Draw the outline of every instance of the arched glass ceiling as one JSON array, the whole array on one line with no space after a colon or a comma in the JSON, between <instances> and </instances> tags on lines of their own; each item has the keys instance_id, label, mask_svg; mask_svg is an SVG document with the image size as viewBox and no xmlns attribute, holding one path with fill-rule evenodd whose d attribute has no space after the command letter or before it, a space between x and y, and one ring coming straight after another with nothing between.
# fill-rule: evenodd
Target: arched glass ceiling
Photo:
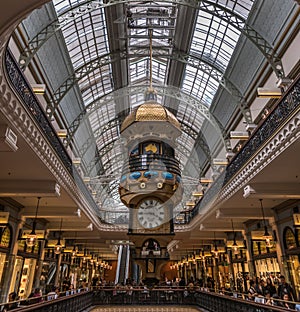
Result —
<instances>
[{"instance_id":1,"label":"arched glass ceiling","mask_svg":"<svg viewBox=\"0 0 300 312\"><path fill-rule=\"evenodd\" d=\"M112 42L125 43L127 61L122 70L127 76L126 85L149 85L150 74L149 65L149 27L153 30L153 50L152 79L156 85L166 85L170 80L169 73L170 67L176 63L176 52L180 52L190 54L215 66L204 70L201 66L195 67L187 61L178 73L182 78L178 80L181 84L174 85L182 91L190 95L209 108L219 87L219 82L216 75L211 73L217 68L224 74L230 60L241 32L229 23L229 17L222 18L223 14L232 13L246 20L254 0L242 0L164 1L122 1L109 3L95 2L95 7L91 9L93 1L67 0L53 0L58 17L65 15L61 29L73 67L75 71L100 58L115 52L110 45ZM120 123L111 123L122 110L123 101L117 98L104 102L87 116L97 147L100 157L98 161L101 165L102 170L108 174L120 172L121 168L122 149L118 143ZM164 104L166 99L169 107L173 109L178 119L186 129L178 142L177 156L183 167L188 163L191 152L195 147L197 136L190 133L199 133L205 120L205 116L183 101L159 94L158 101ZM100 99L115 91L114 66L108 61L105 65L89 68L88 72L80 77L76 82L82 95L83 103L82 107L88 108ZM98 182L98 190L101 195L100 201L104 206L111 196L116 201L118 197L116 176L108 182ZM190 28L184 30L177 17L181 16L184 6L196 12L193 16L195 22L190 24ZM123 15L117 20L111 21L107 20L106 13L107 6L122 5ZM130 107L135 107L143 102L143 95L131 93L124 97L124 102L128 101ZM85 142L76 142L84 157L89 145ZM107 28L112 25L125 26L126 32L115 33L117 26L112 31ZM184 37L190 37L183 48L178 41ZM72 8L76 11L76 18L66 12ZM89 164L88 171L92 170L93 164ZM97 182L91 186L97 188ZM244 27L241 21L240 27Z\"/></svg>"}]
</instances>

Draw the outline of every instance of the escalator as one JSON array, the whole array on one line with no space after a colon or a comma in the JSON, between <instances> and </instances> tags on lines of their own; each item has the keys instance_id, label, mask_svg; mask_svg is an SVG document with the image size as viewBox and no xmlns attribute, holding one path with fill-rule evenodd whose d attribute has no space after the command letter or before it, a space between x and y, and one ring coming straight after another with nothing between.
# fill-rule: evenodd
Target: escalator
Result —
<instances>
[{"instance_id":1,"label":"escalator","mask_svg":"<svg viewBox=\"0 0 300 312\"><path fill-rule=\"evenodd\" d=\"M121 245L119 246L118 261L117 269L116 271L115 284L124 284L125 286L126 281L128 278L129 266L130 250L129 245Z\"/></svg>"}]
</instances>

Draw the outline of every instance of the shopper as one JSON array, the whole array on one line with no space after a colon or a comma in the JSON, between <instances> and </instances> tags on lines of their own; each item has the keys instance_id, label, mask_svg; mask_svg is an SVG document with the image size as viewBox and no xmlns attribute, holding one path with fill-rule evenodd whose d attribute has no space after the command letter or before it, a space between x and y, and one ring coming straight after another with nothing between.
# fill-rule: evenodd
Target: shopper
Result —
<instances>
[{"instance_id":1,"label":"shopper","mask_svg":"<svg viewBox=\"0 0 300 312\"><path fill-rule=\"evenodd\" d=\"M9 303L4 306L3 312L4 312L18 308L18 302L14 302L17 300L17 296L16 292L11 292L8 299Z\"/></svg>"},{"instance_id":2,"label":"shopper","mask_svg":"<svg viewBox=\"0 0 300 312\"><path fill-rule=\"evenodd\" d=\"M280 283L277 292L279 297L282 298L283 298L284 294L288 294L291 300L294 301L295 301L295 297L296 298L294 290L290 284L286 282L285 278L282 274L280 277Z\"/></svg>"}]
</instances>

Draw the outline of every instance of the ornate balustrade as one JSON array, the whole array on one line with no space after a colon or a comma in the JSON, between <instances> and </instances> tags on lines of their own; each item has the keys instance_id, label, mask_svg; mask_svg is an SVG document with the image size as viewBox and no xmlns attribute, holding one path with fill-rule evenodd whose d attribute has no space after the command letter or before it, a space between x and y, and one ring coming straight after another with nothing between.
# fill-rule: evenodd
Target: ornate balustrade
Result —
<instances>
[{"instance_id":1,"label":"ornate balustrade","mask_svg":"<svg viewBox=\"0 0 300 312\"><path fill-rule=\"evenodd\" d=\"M199 212L204 207L213 200L223 187L235 178L235 177L241 170L258 152L271 138L277 134L279 130L291 120L295 115L299 113L300 107L300 76L298 76L282 97L278 101L275 107L268 115L265 120L262 121L240 151L234 157L224 170L205 193L202 199L196 204L194 208L189 214L187 220L191 221ZM285 144L285 142L277 142L277 144ZM236 185L234 187L236 190Z\"/></svg>"},{"instance_id":2,"label":"ornate balustrade","mask_svg":"<svg viewBox=\"0 0 300 312\"><path fill-rule=\"evenodd\" d=\"M33 304L12 310L18 312L25 312L29 311L40 312L45 311L52 312L64 312L68 311L77 312L89 309L93 306L110 305L169 305L196 306L212 312L225 312L232 311L251 312L255 311L264 312L291 311L279 305L281 300L279 300L272 305L258 303L240 298L236 298L228 295L223 295L213 292L194 290L189 290L185 287L162 287L149 289L146 287L116 287L107 287L90 291L82 292L77 294L39 303ZM291 303L294 309L295 303Z\"/></svg>"},{"instance_id":3,"label":"ornate balustrade","mask_svg":"<svg viewBox=\"0 0 300 312\"><path fill-rule=\"evenodd\" d=\"M95 212L98 212L98 208L90 192L83 181L77 170L74 166L71 159L62 142L57 135L55 130L46 115L43 109L42 109L36 96L33 92L29 83L26 79L9 49L6 50L5 61L6 69L8 77L16 93L21 100L23 105L35 121L36 124L47 139L49 146L50 144L58 156L78 187L84 195L89 204L93 208Z\"/></svg>"},{"instance_id":4,"label":"ornate balustrade","mask_svg":"<svg viewBox=\"0 0 300 312\"><path fill-rule=\"evenodd\" d=\"M210 202L223 187L232 180L235 176L270 138L276 134L279 130L295 113L299 111L300 103L300 77L297 77L281 99L278 100L277 104L264 121L260 124L241 150L231 161L228 165L226 169L218 178L207 191L203 197L194 208L193 210L190 210L181 223L188 224L206 204ZM39 126L56 152L59 156L66 168L73 177L79 187L92 207L97 211L97 206L86 186L72 164L72 162L61 141L57 136L54 129L41 108L35 95L32 91L29 84L25 78L22 72L19 68L11 53L8 48L6 55L6 67L8 76L18 95ZM178 164L174 163L170 163L163 161L168 168L177 171ZM137 165L133 162L128 167Z\"/></svg>"}]
</instances>

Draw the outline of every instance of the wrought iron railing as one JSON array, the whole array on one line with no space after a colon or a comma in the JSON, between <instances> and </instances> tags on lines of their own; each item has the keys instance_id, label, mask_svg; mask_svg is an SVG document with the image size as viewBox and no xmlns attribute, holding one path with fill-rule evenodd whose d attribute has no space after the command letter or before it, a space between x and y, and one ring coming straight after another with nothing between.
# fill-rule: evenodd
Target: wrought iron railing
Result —
<instances>
[{"instance_id":1,"label":"wrought iron railing","mask_svg":"<svg viewBox=\"0 0 300 312\"><path fill-rule=\"evenodd\" d=\"M235 156L224 170L205 193L202 199L195 205L194 209L190 211L187 220L190 221L194 218L205 205L211 201L222 188L224 186L233 178L235 174L239 172L242 168L257 151L275 134L278 130L294 113L300 109L300 75L293 83L285 93L283 97L279 100L274 108L256 129L244 146Z\"/></svg>"},{"instance_id":2,"label":"wrought iron railing","mask_svg":"<svg viewBox=\"0 0 300 312\"><path fill-rule=\"evenodd\" d=\"M290 87L282 98L278 102L276 106L269 114L262 124L258 126L256 130L246 143L239 153L234 157L225 170L212 185L207 191L203 197L180 223L189 223L198 213L201 208L211 201L216 194L247 162L261 147L285 122L300 106L300 77L298 77ZM37 122L53 147L61 159L67 169L74 178L79 187L91 205L97 212L98 208L86 186L72 164L72 162L61 141L57 136L51 124L47 118L44 112L41 108L35 95L32 91L29 84L17 64L9 49L7 49L6 56L6 67L9 78L17 93L23 101L25 105Z\"/></svg>"},{"instance_id":3,"label":"wrought iron railing","mask_svg":"<svg viewBox=\"0 0 300 312\"><path fill-rule=\"evenodd\" d=\"M98 208L90 192L79 174L63 144L57 135L56 132L41 106L29 83L26 79L9 49L6 49L5 62L7 74L14 89L17 94L22 101L22 102L36 122L39 127L48 140L49 144L52 146L56 153L60 158L68 172L73 178L78 187L82 192L89 203L90 206L98 213Z\"/></svg>"},{"instance_id":4,"label":"wrought iron railing","mask_svg":"<svg viewBox=\"0 0 300 312\"><path fill-rule=\"evenodd\" d=\"M259 303L250 300L246 300L247 296L240 294L235 294L227 293L223 294L195 289L186 287L155 287L150 289L145 286L141 287L121 286L112 287L98 288L92 291L85 291L72 295L59 297L59 298L32 304L14 309L15 312L25 312L29 311L40 312L46 311L51 312L60 312L71 311L77 312L85 310L93 306L110 305L108 306L119 305L167 305L186 306L195 306L206 309L207 311L216 312L241 311L242 312L266 312L287 311L294 310L299 303L289 301L290 309L284 308L282 300L272 300L271 304Z\"/></svg>"}]
</instances>

